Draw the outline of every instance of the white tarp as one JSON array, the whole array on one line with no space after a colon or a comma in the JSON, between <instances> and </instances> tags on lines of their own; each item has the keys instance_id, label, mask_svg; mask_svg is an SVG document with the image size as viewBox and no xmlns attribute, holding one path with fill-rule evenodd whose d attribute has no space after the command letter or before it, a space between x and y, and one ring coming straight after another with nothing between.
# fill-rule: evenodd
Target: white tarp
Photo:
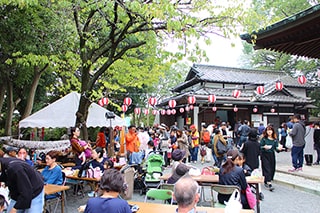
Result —
<instances>
[{"instance_id":1,"label":"white tarp","mask_svg":"<svg viewBox=\"0 0 320 213\"><path fill-rule=\"evenodd\" d=\"M60 128L65 127L69 128L75 126L76 116L76 112L77 112L80 100L80 93L72 92L56 101L19 122L19 128L35 127L42 128L40 127L51 128L59 127ZM87 127L97 127L110 126L110 120L106 119L105 115L108 110L93 102L89 107L88 112ZM112 127L125 125L125 120L120 117L116 115L115 119L111 119L111 123Z\"/></svg>"}]
</instances>

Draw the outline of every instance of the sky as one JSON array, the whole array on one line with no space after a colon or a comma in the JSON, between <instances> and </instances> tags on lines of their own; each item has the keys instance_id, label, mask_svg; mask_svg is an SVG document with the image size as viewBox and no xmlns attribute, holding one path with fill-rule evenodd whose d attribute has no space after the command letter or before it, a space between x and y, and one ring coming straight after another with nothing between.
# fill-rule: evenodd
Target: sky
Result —
<instances>
[{"instance_id":1,"label":"sky","mask_svg":"<svg viewBox=\"0 0 320 213\"><path fill-rule=\"evenodd\" d=\"M231 39L227 39L214 35L212 37L212 45L208 46L204 44L201 47L205 49L207 53L208 59L209 57L209 62L201 62L203 63L213 65L231 67L240 67L240 57L242 53L242 47L243 49L242 43L240 37ZM234 46L231 46L233 42Z\"/></svg>"}]
</instances>

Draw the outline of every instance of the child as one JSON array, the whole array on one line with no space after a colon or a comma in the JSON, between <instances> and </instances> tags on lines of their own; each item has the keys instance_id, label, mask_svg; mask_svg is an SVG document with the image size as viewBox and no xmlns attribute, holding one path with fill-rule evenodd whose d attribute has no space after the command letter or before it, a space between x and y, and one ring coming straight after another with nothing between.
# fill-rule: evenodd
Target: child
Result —
<instances>
[{"instance_id":1,"label":"child","mask_svg":"<svg viewBox=\"0 0 320 213\"><path fill-rule=\"evenodd\" d=\"M1 193L0 195L0 213L4 212L5 208L9 205L8 204L5 198Z\"/></svg>"},{"instance_id":2,"label":"child","mask_svg":"<svg viewBox=\"0 0 320 213\"><path fill-rule=\"evenodd\" d=\"M109 169L114 168L114 162L112 160L108 159L109 160L106 160L104 164L104 168L105 170Z\"/></svg>"},{"instance_id":3,"label":"child","mask_svg":"<svg viewBox=\"0 0 320 213\"><path fill-rule=\"evenodd\" d=\"M88 146L89 145L87 149L79 155L79 159L83 160L82 161L81 165L84 165L86 161L87 158L88 160L91 156L91 149L92 149L89 143L88 142ZM81 146L86 146L87 144L85 141L80 140L79 142Z\"/></svg>"},{"instance_id":4,"label":"child","mask_svg":"<svg viewBox=\"0 0 320 213\"><path fill-rule=\"evenodd\" d=\"M204 142L201 142L200 147L201 162L201 164L203 164L205 160L205 157L207 153L206 152L206 146Z\"/></svg>"},{"instance_id":5,"label":"child","mask_svg":"<svg viewBox=\"0 0 320 213\"><path fill-rule=\"evenodd\" d=\"M239 167L242 167L245 174L245 176L251 176L252 170L246 163L245 165L245 155L244 157L243 153L239 153L238 161L237 163Z\"/></svg>"},{"instance_id":6,"label":"child","mask_svg":"<svg viewBox=\"0 0 320 213\"><path fill-rule=\"evenodd\" d=\"M147 149L145 151L145 159L149 159L147 158L152 154L153 154L154 151L155 153L155 148L154 143L151 139L150 141L148 141L147 145Z\"/></svg>"}]
</instances>

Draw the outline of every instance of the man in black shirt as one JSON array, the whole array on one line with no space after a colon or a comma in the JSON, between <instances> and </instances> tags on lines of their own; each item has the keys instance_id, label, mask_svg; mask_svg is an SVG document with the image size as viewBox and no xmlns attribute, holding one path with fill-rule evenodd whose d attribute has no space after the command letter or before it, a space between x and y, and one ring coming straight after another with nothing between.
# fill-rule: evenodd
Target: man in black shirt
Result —
<instances>
[{"instance_id":1,"label":"man in black shirt","mask_svg":"<svg viewBox=\"0 0 320 213\"><path fill-rule=\"evenodd\" d=\"M26 162L16 158L0 158L0 182L5 182L9 189L11 199L7 212L13 213L28 210L28 213L38 213L43 211L44 199L44 183L40 173L35 170Z\"/></svg>"}]
</instances>

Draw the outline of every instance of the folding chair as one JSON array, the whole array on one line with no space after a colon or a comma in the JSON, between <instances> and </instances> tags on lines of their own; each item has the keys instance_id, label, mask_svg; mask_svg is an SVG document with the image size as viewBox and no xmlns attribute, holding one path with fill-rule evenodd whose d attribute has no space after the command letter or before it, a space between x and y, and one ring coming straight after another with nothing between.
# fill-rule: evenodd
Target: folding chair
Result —
<instances>
[{"instance_id":1,"label":"folding chair","mask_svg":"<svg viewBox=\"0 0 320 213\"><path fill-rule=\"evenodd\" d=\"M215 192L218 193L226 195L230 195L231 196L235 189L236 190L237 190L239 194L240 192L241 191L239 187L235 185L228 185L212 184L211 187L212 203L211 207L224 208L225 206L225 205L218 202L217 196L215 196ZM216 198L216 203L215 201Z\"/></svg>"},{"instance_id":2,"label":"folding chair","mask_svg":"<svg viewBox=\"0 0 320 213\"><path fill-rule=\"evenodd\" d=\"M148 190L145 197L145 201L146 203L148 198L152 198L156 200L162 200L164 202L170 199L170 204L172 205L173 200L172 195L173 195L173 191L166 189L157 189L151 188L153 189Z\"/></svg>"},{"instance_id":3,"label":"folding chair","mask_svg":"<svg viewBox=\"0 0 320 213\"><path fill-rule=\"evenodd\" d=\"M54 209L53 213L55 213L56 212L59 205L60 202L61 204L62 199L62 195L60 194L58 194L57 197L48 199L45 202L45 206L49 208L49 212L51 213L52 212L51 210L51 206L54 205ZM64 172L62 172L62 176L63 180L62 185L64 186L66 183L66 176ZM66 196L64 196L64 201L66 207ZM65 193L65 191L64 191L60 193Z\"/></svg>"}]
</instances>

